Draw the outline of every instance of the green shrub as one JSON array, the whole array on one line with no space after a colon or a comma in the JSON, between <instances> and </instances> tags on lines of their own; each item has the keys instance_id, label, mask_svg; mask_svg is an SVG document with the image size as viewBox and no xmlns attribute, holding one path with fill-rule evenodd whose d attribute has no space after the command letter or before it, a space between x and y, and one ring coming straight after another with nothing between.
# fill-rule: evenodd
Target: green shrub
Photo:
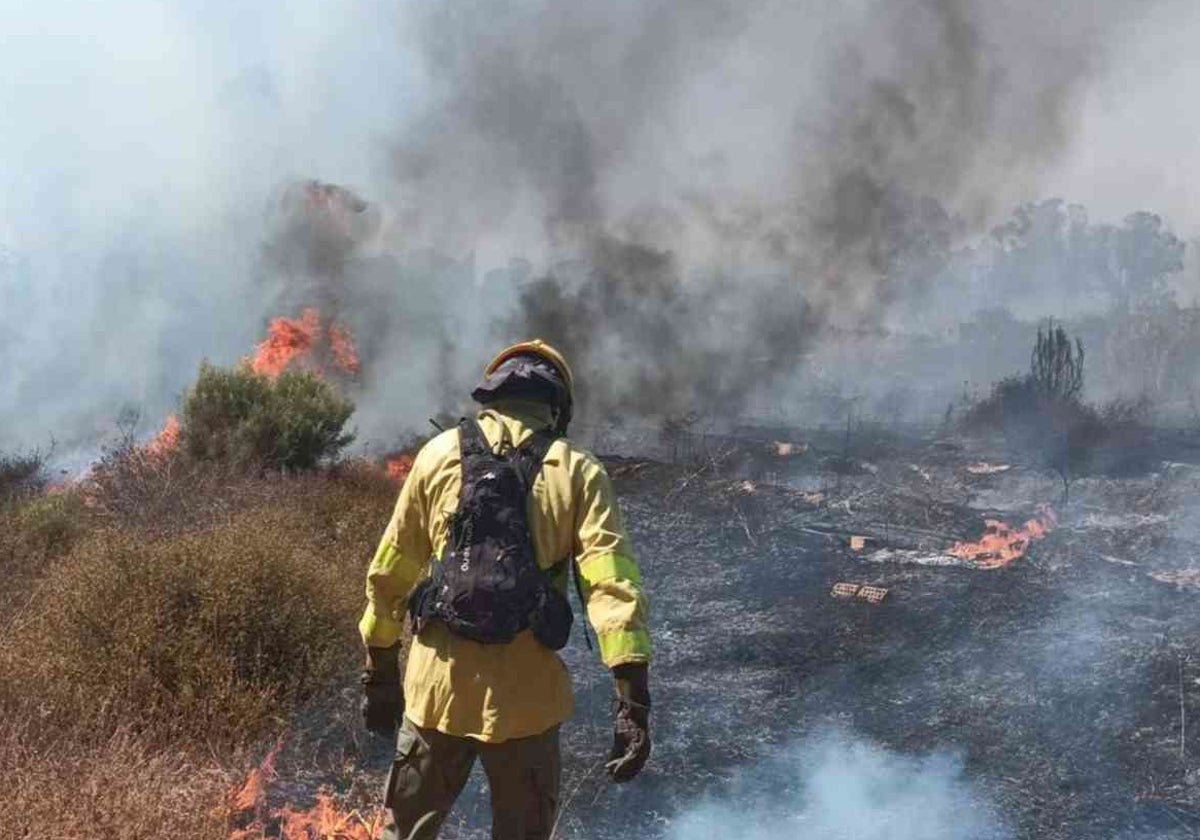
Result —
<instances>
[{"instance_id":1,"label":"green shrub","mask_svg":"<svg viewBox=\"0 0 1200 840\"><path fill-rule=\"evenodd\" d=\"M196 384L185 394L182 407L182 441L185 450L192 458L279 469L308 469L336 456L354 437L342 430L354 410L353 404L312 372L287 371L275 379L254 372L246 366L224 369L203 363Z\"/></svg>"},{"instance_id":2,"label":"green shrub","mask_svg":"<svg viewBox=\"0 0 1200 840\"><path fill-rule=\"evenodd\" d=\"M57 490L47 494L12 500L6 505L0 505L0 631L14 606L28 602L31 587L51 570L55 560L66 554L92 525L92 520L81 493L76 490Z\"/></svg>"},{"instance_id":3,"label":"green shrub","mask_svg":"<svg viewBox=\"0 0 1200 840\"><path fill-rule=\"evenodd\" d=\"M45 560L67 553L87 527L87 512L82 494L73 488L49 493L30 500L17 510L14 525L22 535L25 550L39 559Z\"/></svg>"}]
</instances>

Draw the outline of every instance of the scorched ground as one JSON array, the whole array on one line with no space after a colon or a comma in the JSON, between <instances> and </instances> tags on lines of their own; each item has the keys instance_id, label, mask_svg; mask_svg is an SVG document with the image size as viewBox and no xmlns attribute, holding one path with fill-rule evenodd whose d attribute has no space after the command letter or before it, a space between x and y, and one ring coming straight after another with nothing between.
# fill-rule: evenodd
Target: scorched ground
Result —
<instances>
[{"instance_id":1,"label":"scorched ground","mask_svg":"<svg viewBox=\"0 0 1200 840\"><path fill-rule=\"evenodd\" d=\"M1200 450L1180 441L1159 444L1162 458L1151 473L1123 478L1078 478L1064 507L1061 479L1004 462L996 450L978 442L883 434L857 441L852 455L816 435L791 448L749 438L704 441L684 464L622 458L609 461L650 585L656 646L653 762L634 784L613 788L596 768L609 738L610 681L577 632L565 654L577 679L577 715L566 731L561 838L662 837L680 813L785 745L832 727L904 755L949 750L963 756L967 777L997 813L998 836L1039 838L1195 836L1200 833L1200 623L1200 521L1192 513L1200 481ZM1057 524L1007 565L965 562L949 549L979 539L988 518L1018 525L1049 509L1054 508ZM389 746L350 734L352 715L338 714L345 727L316 726L309 737L318 751L353 755L352 788L364 797L374 793L387 763ZM485 837L488 816L485 785L478 771L444 831L447 838ZM888 589L881 604L830 594L840 581ZM788 780L779 779L778 805L787 808Z\"/></svg>"}]
</instances>

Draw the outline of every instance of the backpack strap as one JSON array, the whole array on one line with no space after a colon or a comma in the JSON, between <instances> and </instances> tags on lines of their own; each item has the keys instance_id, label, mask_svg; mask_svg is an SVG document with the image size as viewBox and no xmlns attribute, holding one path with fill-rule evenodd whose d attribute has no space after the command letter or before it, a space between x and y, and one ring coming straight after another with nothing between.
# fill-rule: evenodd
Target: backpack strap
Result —
<instances>
[{"instance_id":1,"label":"backpack strap","mask_svg":"<svg viewBox=\"0 0 1200 840\"><path fill-rule=\"evenodd\" d=\"M560 435L552 429L542 429L537 431L516 450L519 454L518 464L527 492L531 491L535 480L542 468L544 460L550 448Z\"/></svg>"},{"instance_id":2,"label":"backpack strap","mask_svg":"<svg viewBox=\"0 0 1200 840\"><path fill-rule=\"evenodd\" d=\"M464 468L468 456L490 454L492 449L481 427L475 418L461 418L458 425L460 453Z\"/></svg>"}]
</instances>

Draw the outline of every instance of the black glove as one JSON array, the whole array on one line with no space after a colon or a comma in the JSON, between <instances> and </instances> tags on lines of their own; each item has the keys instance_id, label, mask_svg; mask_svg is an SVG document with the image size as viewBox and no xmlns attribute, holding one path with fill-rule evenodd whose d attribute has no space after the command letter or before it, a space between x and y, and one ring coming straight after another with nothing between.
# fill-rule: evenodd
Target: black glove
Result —
<instances>
[{"instance_id":1,"label":"black glove","mask_svg":"<svg viewBox=\"0 0 1200 840\"><path fill-rule=\"evenodd\" d=\"M634 778L641 770L650 755L651 749L648 721L650 706L650 696L648 686L648 667L644 664L625 664L612 669L616 685L618 703L615 721L613 744L605 769L614 782L625 782Z\"/></svg>"},{"instance_id":2,"label":"black glove","mask_svg":"<svg viewBox=\"0 0 1200 840\"><path fill-rule=\"evenodd\" d=\"M360 677L363 693L361 712L366 729L388 737L393 734L402 717L404 710L404 695L399 679L398 657L400 645L398 643L386 648L367 648L367 664Z\"/></svg>"}]
</instances>

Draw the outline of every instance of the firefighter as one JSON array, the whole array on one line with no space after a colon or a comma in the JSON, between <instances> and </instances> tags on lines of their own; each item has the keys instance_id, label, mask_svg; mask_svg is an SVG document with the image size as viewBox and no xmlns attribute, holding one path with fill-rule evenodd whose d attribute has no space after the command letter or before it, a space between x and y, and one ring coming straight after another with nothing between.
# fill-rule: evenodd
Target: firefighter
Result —
<instances>
[{"instance_id":1,"label":"firefighter","mask_svg":"<svg viewBox=\"0 0 1200 840\"><path fill-rule=\"evenodd\" d=\"M600 462L565 438L573 403L573 376L564 356L538 339L513 345L492 359L472 396L482 410L431 440L418 453L367 575L367 606L359 627L367 649L362 716L369 730L391 734L397 725L395 758L384 791L394 822L389 837L411 840L434 838L479 757L490 787L493 839L528 840L550 837L559 802L560 755L559 728L573 713L572 681L556 650L565 643L573 620L566 590L572 576L597 639L601 658L613 674L616 694L613 745L605 767L612 780L624 783L638 774L650 754L648 669L651 648L641 576L608 476ZM399 642L405 621L413 629L402 688L398 673Z\"/></svg>"}]
</instances>

